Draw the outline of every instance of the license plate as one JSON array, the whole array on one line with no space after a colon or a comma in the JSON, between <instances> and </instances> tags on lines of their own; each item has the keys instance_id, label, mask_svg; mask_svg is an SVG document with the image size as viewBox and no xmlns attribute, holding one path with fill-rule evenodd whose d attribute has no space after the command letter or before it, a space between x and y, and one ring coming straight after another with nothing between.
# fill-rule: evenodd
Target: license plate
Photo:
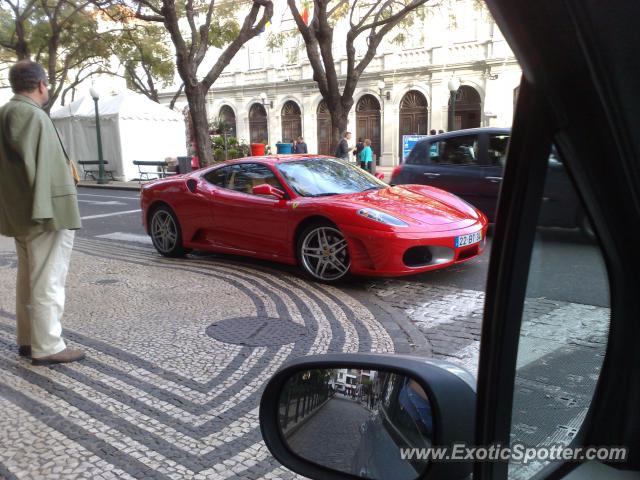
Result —
<instances>
[{"instance_id":1,"label":"license plate","mask_svg":"<svg viewBox=\"0 0 640 480\"><path fill-rule=\"evenodd\" d=\"M480 242L482 239L482 230L474 233L459 236L455 237L455 248L463 247L471 245Z\"/></svg>"}]
</instances>

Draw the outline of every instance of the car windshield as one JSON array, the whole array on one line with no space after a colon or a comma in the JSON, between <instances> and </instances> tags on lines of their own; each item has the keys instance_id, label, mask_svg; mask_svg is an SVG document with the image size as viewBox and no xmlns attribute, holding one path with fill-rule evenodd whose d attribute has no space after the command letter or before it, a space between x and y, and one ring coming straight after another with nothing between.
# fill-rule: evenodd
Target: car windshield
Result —
<instances>
[{"instance_id":1,"label":"car windshield","mask_svg":"<svg viewBox=\"0 0 640 480\"><path fill-rule=\"evenodd\" d=\"M277 167L286 181L297 194L306 197L314 197L363 192L369 190L375 190L387 187L387 185L362 169L335 159L319 158L277 164Z\"/></svg>"}]
</instances>

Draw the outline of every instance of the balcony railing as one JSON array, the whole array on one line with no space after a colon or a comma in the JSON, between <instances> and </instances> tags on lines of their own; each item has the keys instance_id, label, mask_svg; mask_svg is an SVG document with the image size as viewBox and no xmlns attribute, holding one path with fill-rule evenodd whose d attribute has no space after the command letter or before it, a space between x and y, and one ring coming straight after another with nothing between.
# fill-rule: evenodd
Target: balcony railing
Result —
<instances>
[{"instance_id":1,"label":"balcony railing","mask_svg":"<svg viewBox=\"0 0 640 480\"><path fill-rule=\"evenodd\" d=\"M418 66L443 65L452 65L496 59L512 58L513 54L505 40L489 41L482 42L470 42L426 49L405 50L399 53L393 52L384 52L374 57L367 68L367 72L379 72L414 68ZM296 81L312 77L311 67L306 60L299 64L282 67L274 67L251 71L228 73L223 73L215 83L215 87L220 88L261 84L271 82ZM346 75L346 60L336 60L336 65L342 73Z\"/></svg>"}]
</instances>

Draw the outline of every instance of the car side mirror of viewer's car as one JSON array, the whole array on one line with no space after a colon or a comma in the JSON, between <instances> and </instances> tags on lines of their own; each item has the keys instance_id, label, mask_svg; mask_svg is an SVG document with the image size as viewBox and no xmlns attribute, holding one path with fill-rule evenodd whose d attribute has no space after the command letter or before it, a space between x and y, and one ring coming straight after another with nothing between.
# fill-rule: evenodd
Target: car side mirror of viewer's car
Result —
<instances>
[{"instance_id":1,"label":"car side mirror of viewer's car","mask_svg":"<svg viewBox=\"0 0 640 480\"><path fill-rule=\"evenodd\" d=\"M262 396L260 407L260 422L263 438L275 458L288 468L309 478L326 480L337 479L366 478L373 480L464 479L472 472L472 461L431 460L429 456L434 454L432 446L452 451L456 444L472 445L475 425L475 379L466 370L448 363L406 356L370 354L333 354L300 358L286 365L269 381Z\"/></svg>"}]
</instances>

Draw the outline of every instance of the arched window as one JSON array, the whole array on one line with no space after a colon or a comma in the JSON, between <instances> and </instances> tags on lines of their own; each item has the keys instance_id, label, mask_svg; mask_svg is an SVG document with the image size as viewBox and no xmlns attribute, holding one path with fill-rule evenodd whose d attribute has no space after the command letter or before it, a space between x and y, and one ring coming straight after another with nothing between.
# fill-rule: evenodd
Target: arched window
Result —
<instances>
[{"instance_id":1,"label":"arched window","mask_svg":"<svg viewBox=\"0 0 640 480\"><path fill-rule=\"evenodd\" d=\"M287 101L284 105L281 112L282 124L282 142L287 143L292 143L300 136L302 136L302 126L301 111L297 103L293 101Z\"/></svg>"},{"instance_id":2,"label":"arched window","mask_svg":"<svg viewBox=\"0 0 640 480\"><path fill-rule=\"evenodd\" d=\"M360 98L356 106L356 140L361 138L364 140L368 138L372 142L371 146L375 158L379 159L381 154L381 137L380 133L381 119L381 109L379 101L373 95L367 94Z\"/></svg>"},{"instance_id":3,"label":"arched window","mask_svg":"<svg viewBox=\"0 0 640 480\"><path fill-rule=\"evenodd\" d=\"M317 129L318 153L322 155L333 155L335 152L335 145L332 145L332 123L330 113L324 100L322 100L319 105L317 111Z\"/></svg>"},{"instance_id":4,"label":"arched window","mask_svg":"<svg viewBox=\"0 0 640 480\"><path fill-rule=\"evenodd\" d=\"M236 123L236 118L234 110L228 105L221 106L219 113L219 120L223 121L226 124L231 136L235 137L237 136Z\"/></svg>"},{"instance_id":5,"label":"arched window","mask_svg":"<svg viewBox=\"0 0 640 480\"><path fill-rule=\"evenodd\" d=\"M456 95L455 106L455 129L461 129L476 128L481 126L481 99L479 93L471 86L464 85L459 88Z\"/></svg>"},{"instance_id":6,"label":"arched window","mask_svg":"<svg viewBox=\"0 0 640 480\"><path fill-rule=\"evenodd\" d=\"M428 102L425 96L420 91L411 90L404 95L400 103L399 124L399 140L400 144L399 155L402 155L402 139L403 135L424 135L428 134Z\"/></svg>"},{"instance_id":7,"label":"arched window","mask_svg":"<svg viewBox=\"0 0 640 480\"><path fill-rule=\"evenodd\" d=\"M251 104L249 115L250 139L250 143L269 143L268 131L267 113L263 105L257 103Z\"/></svg>"}]
</instances>

